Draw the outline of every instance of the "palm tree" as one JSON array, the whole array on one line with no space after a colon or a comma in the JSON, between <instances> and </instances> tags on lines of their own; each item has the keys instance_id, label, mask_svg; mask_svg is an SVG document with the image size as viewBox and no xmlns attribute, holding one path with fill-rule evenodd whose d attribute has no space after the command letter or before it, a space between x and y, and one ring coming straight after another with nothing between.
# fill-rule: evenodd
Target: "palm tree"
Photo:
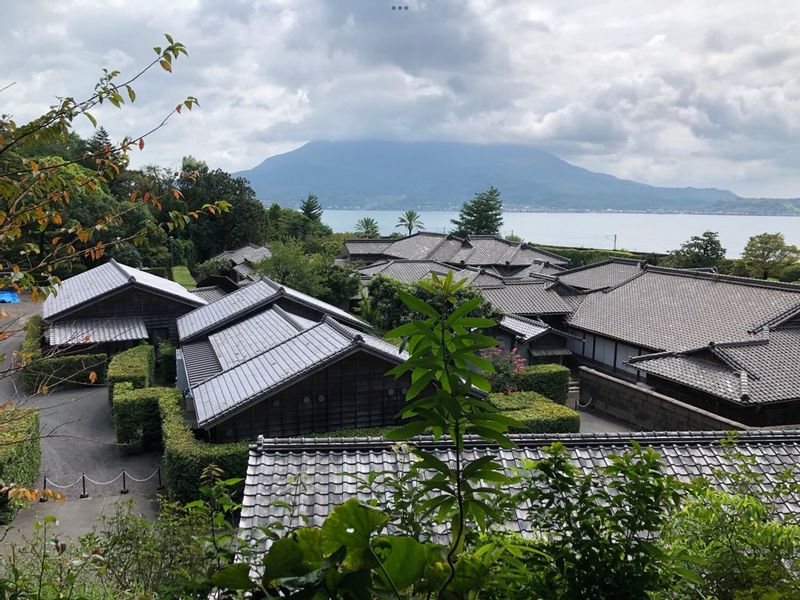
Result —
<instances>
[{"instance_id":1,"label":"palm tree","mask_svg":"<svg viewBox=\"0 0 800 600\"><path fill-rule=\"evenodd\" d=\"M359 234L364 238L372 239L380 237L380 233L378 223L374 218L369 217L365 217L356 221L355 232Z\"/></svg>"},{"instance_id":2,"label":"palm tree","mask_svg":"<svg viewBox=\"0 0 800 600\"><path fill-rule=\"evenodd\" d=\"M418 213L413 210L406 210L399 218L396 228L406 228L408 231L408 235L412 234L414 227L418 230L424 229L424 225Z\"/></svg>"}]
</instances>

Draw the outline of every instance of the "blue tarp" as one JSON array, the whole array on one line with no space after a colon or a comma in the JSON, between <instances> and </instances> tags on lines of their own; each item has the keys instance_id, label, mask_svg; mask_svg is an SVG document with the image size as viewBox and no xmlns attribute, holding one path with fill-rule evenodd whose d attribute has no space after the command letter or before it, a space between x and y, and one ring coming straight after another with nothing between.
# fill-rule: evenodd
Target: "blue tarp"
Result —
<instances>
[{"instance_id":1,"label":"blue tarp","mask_svg":"<svg viewBox=\"0 0 800 600\"><path fill-rule=\"evenodd\" d=\"M19 298L16 292L10 291L0 291L0 303L19 303Z\"/></svg>"}]
</instances>

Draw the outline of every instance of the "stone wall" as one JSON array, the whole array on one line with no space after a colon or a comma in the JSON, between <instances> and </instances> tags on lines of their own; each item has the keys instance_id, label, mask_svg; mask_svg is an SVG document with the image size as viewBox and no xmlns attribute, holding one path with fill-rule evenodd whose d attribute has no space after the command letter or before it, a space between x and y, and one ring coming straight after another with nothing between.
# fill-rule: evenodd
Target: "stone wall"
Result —
<instances>
[{"instance_id":1,"label":"stone wall","mask_svg":"<svg viewBox=\"0 0 800 600\"><path fill-rule=\"evenodd\" d=\"M683 431L712 430L735 430L750 429L746 425L720 416L638 385L621 380L582 365L579 369L580 389L580 405L624 423L638 431L678 430Z\"/></svg>"}]
</instances>

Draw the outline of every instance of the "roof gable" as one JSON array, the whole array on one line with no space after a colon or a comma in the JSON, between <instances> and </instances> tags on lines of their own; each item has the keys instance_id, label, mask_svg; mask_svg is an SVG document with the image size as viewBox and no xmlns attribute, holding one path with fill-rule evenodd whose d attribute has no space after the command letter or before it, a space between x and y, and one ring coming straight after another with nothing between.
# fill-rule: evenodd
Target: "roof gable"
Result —
<instances>
[{"instance_id":1,"label":"roof gable","mask_svg":"<svg viewBox=\"0 0 800 600\"><path fill-rule=\"evenodd\" d=\"M322 313L330 315L361 328L369 328L369 325L349 313L309 295L279 284L265 277L261 278L240 288L233 292L179 318L177 322L179 337L182 342L190 341L204 335L208 335L269 305L283 298L314 309Z\"/></svg>"},{"instance_id":2,"label":"roof gable","mask_svg":"<svg viewBox=\"0 0 800 600\"><path fill-rule=\"evenodd\" d=\"M599 262L556 273L557 280L574 288L589 291L604 289L616 286L636 275L642 270L644 262L622 259L610 259Z\"/></svg>"},{"instance_id":3,"label":"roof gable","mask_svg":"<svg viewBox=\"0 0 800 600\"><path fill-rule=\"evenodd\" d=\"M407 356L395 347L374 337L344 326L327 316L320 323L302 330L259 353L249 357L194 387L190 391L195 410L198 426L207 428L292 384L358 350L366 350L396 362L401 362Z\"/></svg>"},{"instance_id":4,"label":"roof gable","mask_svg":"<svg viewBox=\"0 0 800 600\"><path fill-rule=\"evenodd\" d=\"M206 304L206 300L194 295L178 283L132 267L118 263L112 258L108 262L62 281L56 288L56 292L46 298L43 307L43 317L48 320L65 315L81 307L89 305L128 286L137 286L156 294L169 297L191 306L200 306Z\"/></svg>"}]
</instances>

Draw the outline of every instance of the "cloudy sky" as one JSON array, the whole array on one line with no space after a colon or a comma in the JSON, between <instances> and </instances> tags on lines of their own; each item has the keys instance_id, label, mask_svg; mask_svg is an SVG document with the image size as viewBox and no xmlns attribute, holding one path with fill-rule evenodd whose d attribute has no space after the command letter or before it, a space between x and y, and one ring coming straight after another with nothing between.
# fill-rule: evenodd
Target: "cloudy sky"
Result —
<instances>
[{"instance_id":1,"label":"cloudy sky","mask_svg":"<svg viewBox=\"0 0 800 600\"><path fill-rule=\"evenodd\" d=\"M179 60L172 75L153 71L137 87L137 102L121 111L105 107L95 113L114 138L145 132L187 94L199 97L201 109L181 116L151 139L135 162L176 166L189 153L225 170L249 169L268 156L289 150L309 140L375 139L529 143L548 149L569 161L591 169L653 184L724 187L742 195L800 196L800 12L794 2L764 0L607 2L576 0L276 0L267 2L130 0L18 1L3 2L4 33L0 55L0 87L16 82L0 95L0 112L13 114L19 122L41 113L58 96L87 97L103 66L121 70L125 76L150 60L165 31L188 46L190 58Z\"/></svg>"}]
</instances>

